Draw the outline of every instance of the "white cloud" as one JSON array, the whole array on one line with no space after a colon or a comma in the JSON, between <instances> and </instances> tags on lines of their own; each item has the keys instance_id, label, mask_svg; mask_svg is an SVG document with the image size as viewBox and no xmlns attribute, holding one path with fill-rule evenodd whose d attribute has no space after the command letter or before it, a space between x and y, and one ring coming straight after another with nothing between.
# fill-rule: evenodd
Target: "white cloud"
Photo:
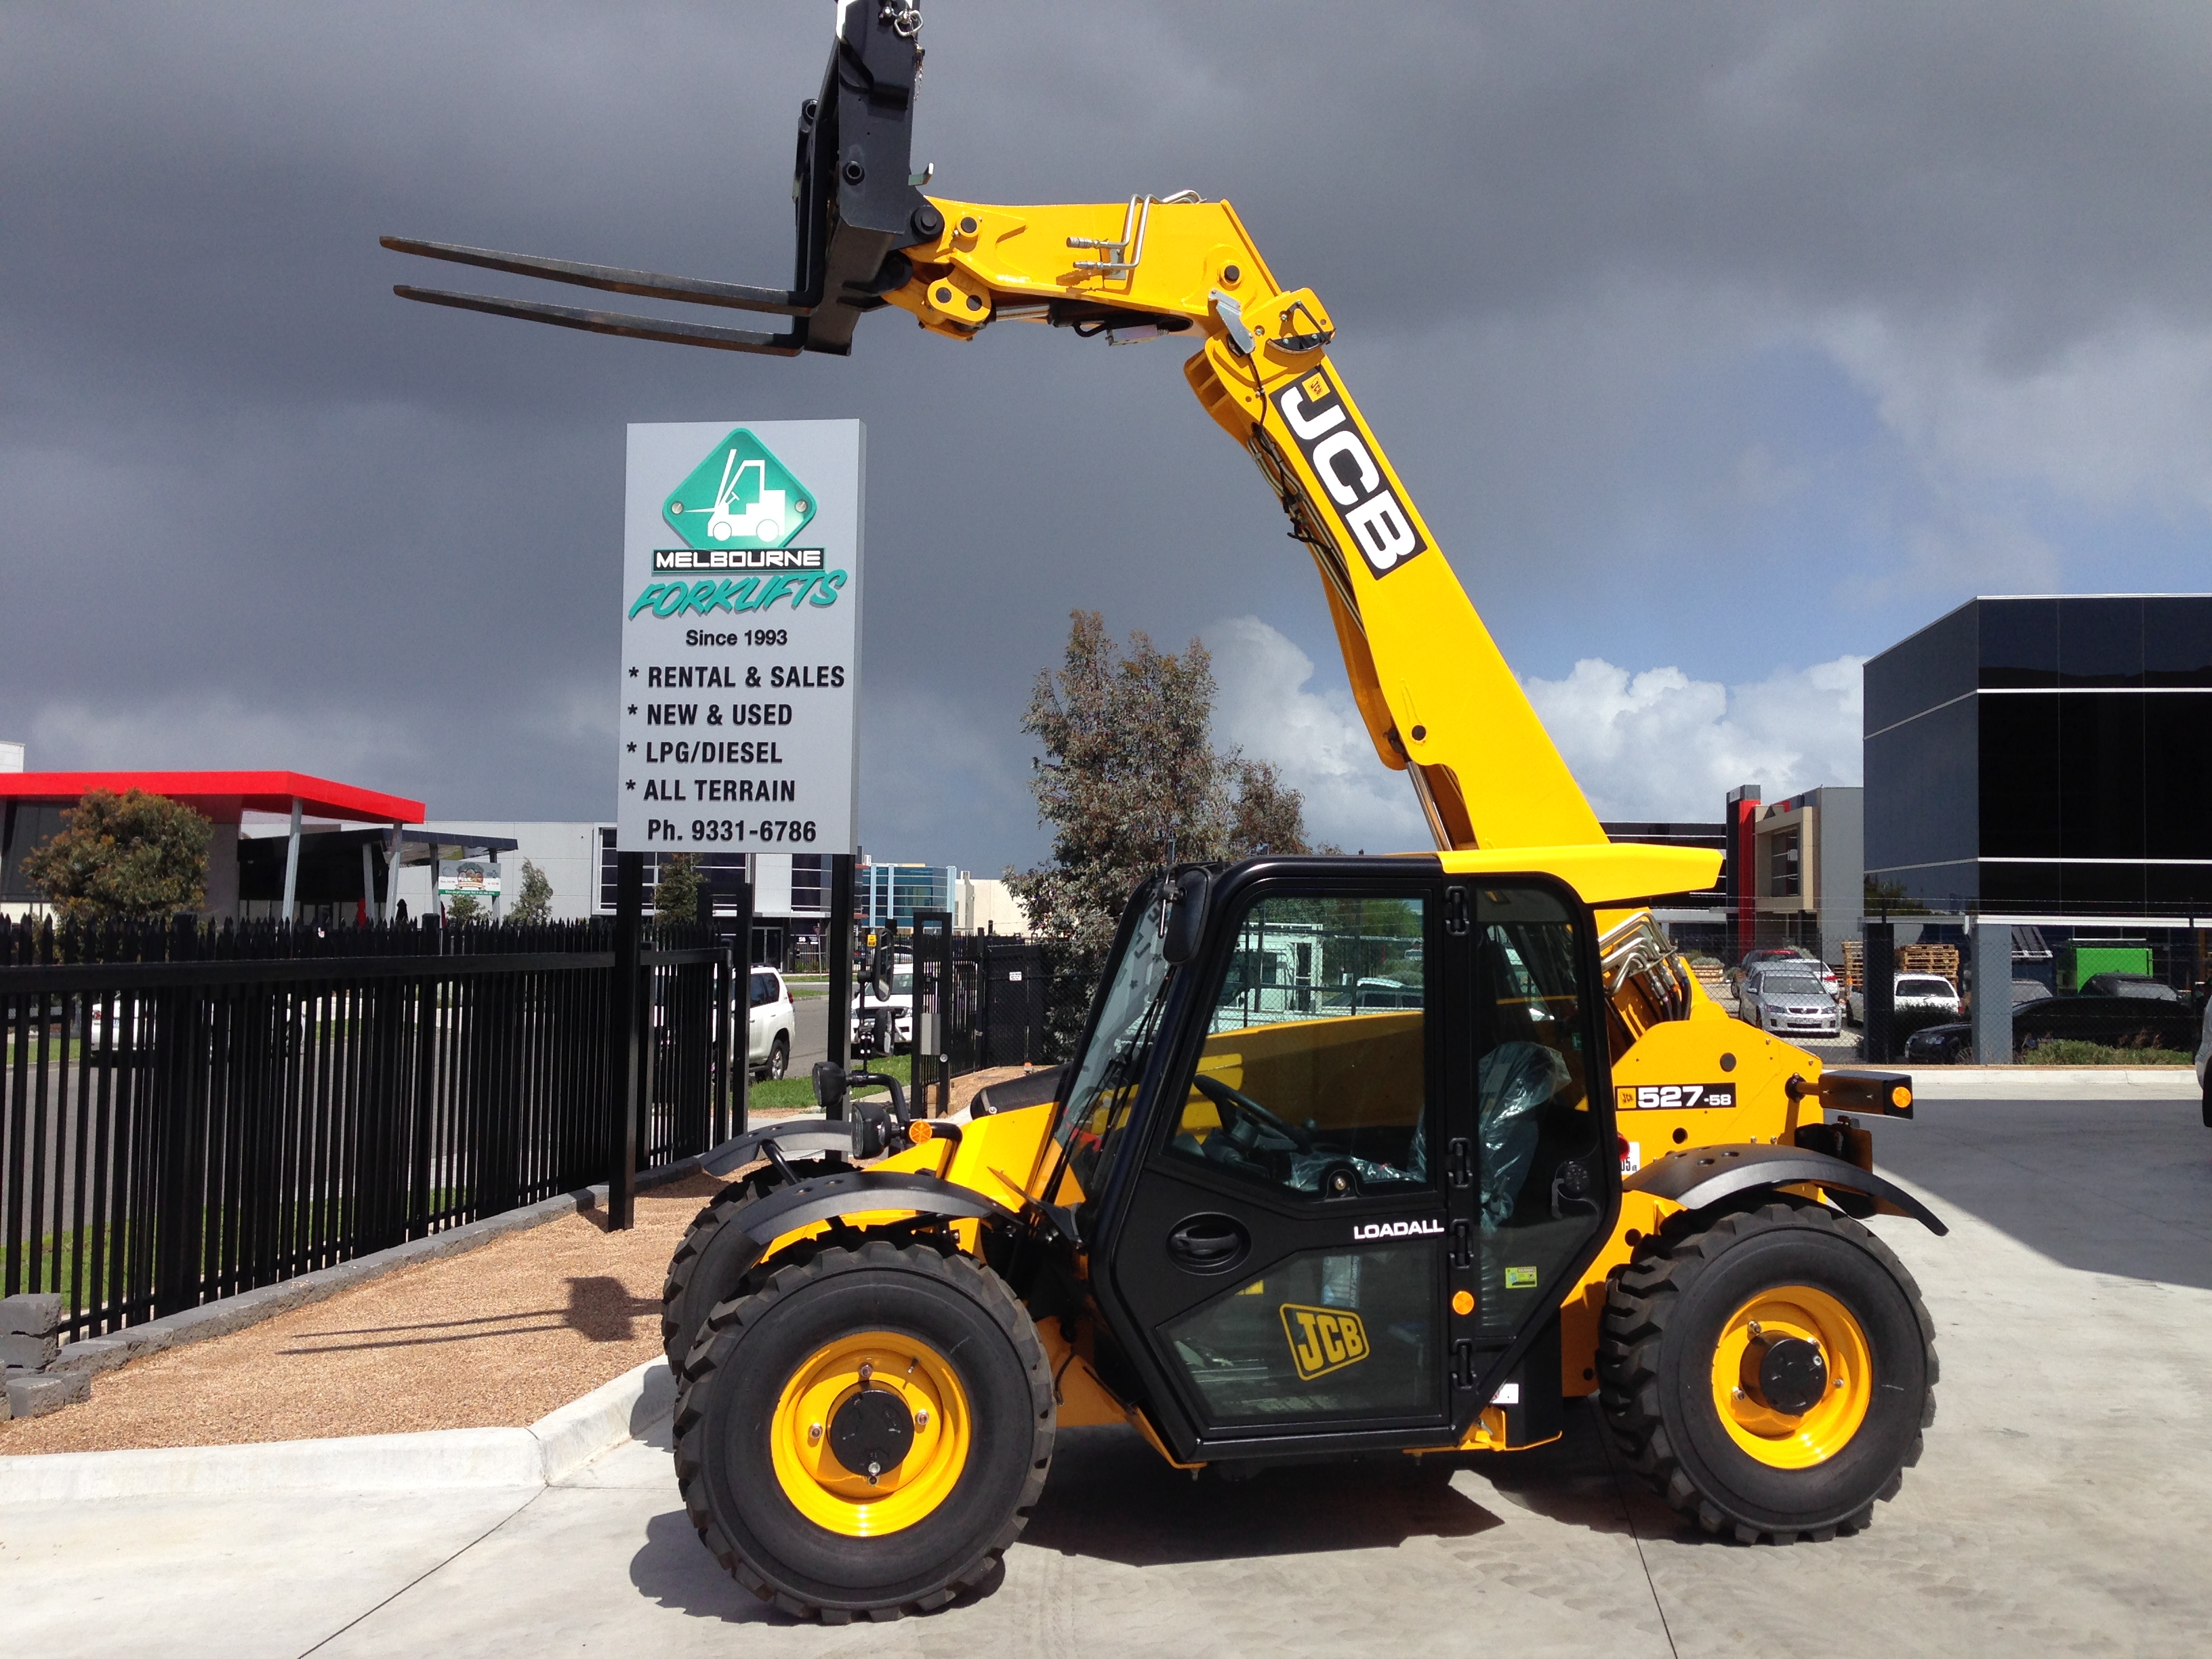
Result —
<instances>
[{"instance_id":1,"label":"white cloud","mask_svg":"<svg viewBox=\"0 0 2212 1659\"><path fill-rule=\"evenodd\" d=\"M1708 822L1720 816L1727 790L1743 783L1759 783L1770 800L1824 784L1856 784L1861 778L1862 657L1846 656L1807 668L1778 670L1764 682L1732 687L1692 678L1671 665L1636 673L1598 659L1583 659L1565 680L1527 679L1528 696L1601 817Z\"/></svg>"},{"instance_id":2,"label":"white cloud","mask_svg":"<svg viewBox=\"0 0 2212 1659\"><path fill-rule=\"evenodd\" d=\"M1870 397L1881 419L1940 484L2030 482L2095 507L2114 508L2142 503L2212 506L2212 453L2204 440L2212 425L2212 331L2140 317L2120 318L2041 354L2007 354L1987 323L1920 322L1860 313L1816 331L1824 348Z\"/></svg>"},{"instance_id":3,"label":"white cloud","mask_svg":"<svg viewBox=\"0 0 2212 1659\"><path fill-rule=\"evenodd\" d=\"M1214 719L1215 743L1276 764L1288 784L1303 793L1310 839L1372 852L1425 849L1432 844L1408 783L1380 763L1348 691L1310 690L1316 665L1297 645L1258 617L1245 616L1217 622L1200 632L1212 653L1218 687Z\"/></svg>"},{"instance_id":4,"label":"white cloud","mask_svg":"<svg viewBox=\"0 0 2212 1659\"><path fill-rule=\"evenodd\" d=\"M1735 686L1694 679L1671 665L1636 673L1598 659L1583 659L1564 680L1527 679L1528 695L1602 818L1711 821L1720 817L1728 789L1756 782L1771 800L1821 784L1856 784L1861 779L1862 656L1845 656L1803 669L1780 669L1762 682ZM1298 647L1267 623L1249 615L1214 623L1202 631L1218 676L1215 741L1275 763L1305 798L1308 828L1316 839L1376 851L1428 847L1430 841L1409 787L1378 761L1347 690L1312 686L1317 666Z\"/></svg>"}]
</instances>

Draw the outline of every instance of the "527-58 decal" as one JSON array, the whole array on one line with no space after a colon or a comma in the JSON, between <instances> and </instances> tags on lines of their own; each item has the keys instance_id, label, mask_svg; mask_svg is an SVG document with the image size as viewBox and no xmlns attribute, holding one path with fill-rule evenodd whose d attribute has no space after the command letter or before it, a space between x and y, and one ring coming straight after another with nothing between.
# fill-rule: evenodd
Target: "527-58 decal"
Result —
<instances>
[{"instance_id":1,"label":"527-58 decal","mask_svg":"<svg viewBox=\"0 0 2212 1659\"><path fill-rule=\"evenodd\" d=\"M1616 1087L1616 1111L1646 1109L1674 1110L1678 1109L1731 1108L1736 1104L1735 1085L1729 1083L1620 1086Z\"/></svg>"}]
</instances>

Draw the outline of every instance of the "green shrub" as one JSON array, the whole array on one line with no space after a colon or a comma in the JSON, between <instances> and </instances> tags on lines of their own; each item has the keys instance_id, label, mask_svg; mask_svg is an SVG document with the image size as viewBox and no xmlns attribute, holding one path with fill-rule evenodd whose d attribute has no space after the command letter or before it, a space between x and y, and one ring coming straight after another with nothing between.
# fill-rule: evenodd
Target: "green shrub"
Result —
<instances>
[{"instance_id":1,"label":"green shrub","mask_svg":"<svg viewBox=\"0 0 2212 1659\"><path fill-rule=\"evenodd\" d=\"M2052 1039L2018 1051L2017 1064L2050 1066L2138 1066L2193 1065L2193 1055L2182 1051L2158 1048L2118 1048L2083 1040Z\"/></svg>"}]
</instances>

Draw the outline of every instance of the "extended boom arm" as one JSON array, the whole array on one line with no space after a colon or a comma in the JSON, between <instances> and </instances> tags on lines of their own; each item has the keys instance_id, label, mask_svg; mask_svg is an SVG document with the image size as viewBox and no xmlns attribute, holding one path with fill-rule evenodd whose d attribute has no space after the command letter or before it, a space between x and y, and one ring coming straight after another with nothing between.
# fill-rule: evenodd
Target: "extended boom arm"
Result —
<instances>
[{"instance_id":1,"label":"extended boom arm","mask_svg":"<svg viewBox=\"0 0 2212 1659\"><path fill-rule=\"evenodd\" d=\"M1278 283L1231 205L1185 194L1120 204L1000 207L930 199L908 169L921 15L912 4L847 0L820 94L802 107L793 191L799 252L794 287L778 290L387 236L394 251L645 298L769 313L786 321L778 333L399 286L402 297L603 332L717 349L788 356L808 350L846 354L861 314L896 306L933 332L966 341L995 321L1040 321L1121 341L1182 332L1201 343L1184 373L1212 417L1251 453L1320 570L1352 688L1379 758L1410 777L1439 849L1583 845L1606 840L1593 812L1326 354L1334 327L1317 295Z\"/></svg>"}]
</instances>

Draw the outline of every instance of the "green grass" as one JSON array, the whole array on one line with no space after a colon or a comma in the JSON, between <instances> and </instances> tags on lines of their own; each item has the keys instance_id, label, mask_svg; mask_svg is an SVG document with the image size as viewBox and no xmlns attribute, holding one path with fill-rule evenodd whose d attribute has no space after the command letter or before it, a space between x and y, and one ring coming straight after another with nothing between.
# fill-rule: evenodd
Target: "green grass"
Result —
<instances>
[{"instance_id":1,"label":"green grass","mask_svg":"<svg viewBox=\"0 0 2212 1659\"><path fill-rule=\"evenodd\" d=\"M825 998L828 994L827 975L798 977L787 975L785 978L785 985L793 1000Z\"/></svg>"},{"instance_id":2,"label":"green grass","mask_svg":"<svg viewBox=\"0 0 2212 1659\"><path fill-rule=\"evenodd\" d=\"M2192 1066L2194 1056L2187 1052L2160 1048L2117 1048L2082 1040L2052 1040L2019 1052L2017 1064L2034 1066Z\"/></svg>"},{"instance_id":3,"label":"green grass","mask_svg":"<svg viewBox=\"0 0 2212 1659\"><path fill-rule=\"evenodd\" d=\"M764 1080L752 1085L749 1099L752 1107L769 1109L811 1109L816 1105L811 1078L788 1077L781 1079ZM896 1078L904 1085L911 1084L911 1055L898 1054L879 1062L871 1062L871 1068Z\"/></svg>"}]
</instances>

